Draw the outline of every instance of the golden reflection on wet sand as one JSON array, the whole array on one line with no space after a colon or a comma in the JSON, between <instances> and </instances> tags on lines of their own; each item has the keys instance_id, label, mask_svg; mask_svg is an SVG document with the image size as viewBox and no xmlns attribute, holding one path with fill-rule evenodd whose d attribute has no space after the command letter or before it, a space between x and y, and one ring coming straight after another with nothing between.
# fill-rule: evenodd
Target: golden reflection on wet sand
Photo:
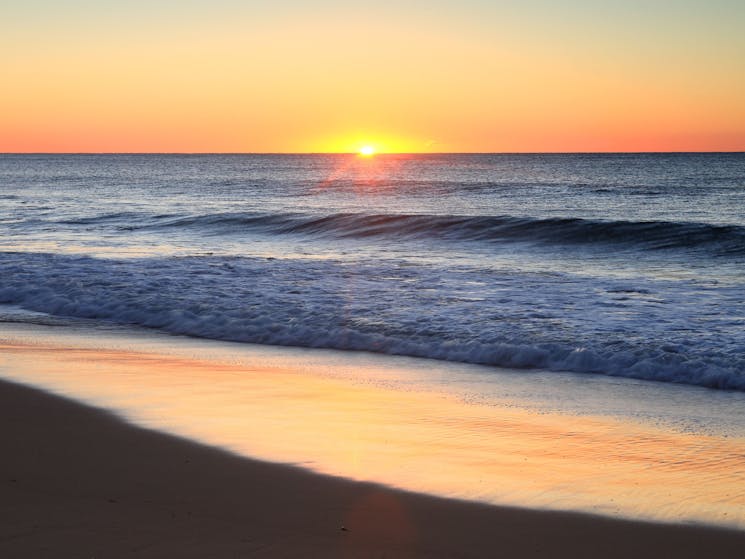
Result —
<instances>
[{"instance_id":1,"label":"golden reflection on wet sand","mask_svg":"<svg viewBox=\"0 0 745 559\"><path fill-rule=\"evenodd\" d=\"M686 434L614 419L538 412L507 406L472 404L441 392L411 391L358 383L320 373L311 367L287 366L287 360L271 360L264 352L256 363L239 363L133 350L60 346L47 341L4 340L0 345L0 376L113 409L132 422L217 445L251 457L301 465L317 471L362 480L369 480L417 491L502 504L576 510L660 520L699 521L745 527L745 443L744 439Z\"/></svg>"}]
</instances>

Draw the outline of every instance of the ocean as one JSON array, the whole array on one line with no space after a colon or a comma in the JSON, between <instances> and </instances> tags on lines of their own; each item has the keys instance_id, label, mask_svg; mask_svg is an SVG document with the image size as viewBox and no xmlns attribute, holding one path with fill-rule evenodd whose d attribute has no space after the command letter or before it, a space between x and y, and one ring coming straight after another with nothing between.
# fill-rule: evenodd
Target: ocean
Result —
<instances>
[{"instance_id":1,"label":"ocean","mask_svg":"<svg viewBox=\"0 0 745 559\"><path fill-rule=\"evenodd\" d=\"M618 376L731 390L745 390L745 154L526 154L380 155L368 158L352 155L1 155L0 169L0 319L38 321L44 317L141 326L175 334L238 342L373 352L519 369Z\"/></svg>"},{"instance_id":2,"label":"ocean","mask_svg":"<svg viewBox=\"0 0 745 559\"><path fill-rule=\"evenodd\" d=\"M472 155L27 155L0 155L0 377L104 408L131 423L181 436L244 456L435 495L503 505L568 510L668 522L690 522L744 528L745 515L745 154Z\"/></svg>"}]
</instances>

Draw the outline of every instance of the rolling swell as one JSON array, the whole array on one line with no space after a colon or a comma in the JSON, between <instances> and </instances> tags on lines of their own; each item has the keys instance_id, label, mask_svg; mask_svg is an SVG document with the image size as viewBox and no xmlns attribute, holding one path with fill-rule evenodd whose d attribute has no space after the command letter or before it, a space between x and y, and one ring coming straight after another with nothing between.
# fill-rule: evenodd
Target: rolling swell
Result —
<instances>
[{"instance_id":1,"label":"rolling swell","mask_svg":"<svg viewBox=\"0 0 745 559\"><path fill-rule=\"evenodd\" d=\"M575 218L552 218L542 219L508 216L466 216L442 215L334 213L323 217L296 213L263 214L259 213L223 213L219 214L188 216L158 216L149 222L125 226L129 229L156 228L187 228L208 229L225 234L239 234L243 231L255 231L271 234L298 234L331 238L361 238L422 239L433 238L452 241L487 242L534 242L556 244L616 245L649 250L670 249L699 249L718 255L745 255L745 227L734 225L721 225L687 222L643 221L606 221Z\"/></svg>"}]
</instances>

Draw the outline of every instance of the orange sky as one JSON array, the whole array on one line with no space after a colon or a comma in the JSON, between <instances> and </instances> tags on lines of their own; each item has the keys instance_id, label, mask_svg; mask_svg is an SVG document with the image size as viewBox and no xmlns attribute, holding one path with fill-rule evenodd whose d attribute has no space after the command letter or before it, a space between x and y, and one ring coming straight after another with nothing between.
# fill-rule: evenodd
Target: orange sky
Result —
<instances>
[{"instance_id":1,"label":"orange sky","mask_svg":"<svg viewBox=\"0 0 745 559\"><path fill-rule=\"evenodd\" d=\"M291 152L354 151L364 144L374 144L379 151L448 152L631 151L745 151L745 3L726 0L591 2L581 0L504 2L479 0L410 2L403 8L388 0L364 8L333 0L311 3L287 0L247 2L227 1L97 2L32 0L9 5L0 21L3 78L0 93L0 152Z\"/></svg>"}]
</instances>

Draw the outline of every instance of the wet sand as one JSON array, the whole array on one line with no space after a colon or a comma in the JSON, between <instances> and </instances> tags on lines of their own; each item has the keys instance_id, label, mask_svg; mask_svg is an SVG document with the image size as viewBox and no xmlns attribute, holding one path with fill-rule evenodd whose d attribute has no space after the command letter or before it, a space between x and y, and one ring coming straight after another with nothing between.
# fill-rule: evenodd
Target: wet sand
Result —
<instances>
[{"instance_id":1,"label":"wet sand","mask_svg":"<svg viewBox=\"0 0 745 559\"><path fill-rule=\"evenodd\" d=\"M120 557L520 557L735 557L745 546L745 532L694 526L679 526L610 519L588 515L497 507L418 495L374 485L318 475L294 467L253 461L183 439L128 425L109 413L4 381L0 385L0 523L0 554L3 558Z\"/></svg>"},{"instance_id":2,"label":"wet sand","mask_svg":"<svg viewBox=\"0 0 745 559\"><path fill-rule=\"evenodd\" d=\"M531 509L569 511L654 522L700 524L745 530L745 438L736 419L745 401L731 397L714 417L736 435L715 434L634 420L651 410L639 405L638 397L645 397L656 406L669 400L693 420L709 415L726 394L698 389L680 391L647 383L624 395L625 381L603 382L595 390L608 406L636 408L638 415L617 417L593 413L551 412L548 398L534 408L514 396L515 382L526 383L522 391L542 385L546 394L588 405L587 379L551 374L538 383L532 374L474 370L477 382L463 391L451 382L469 372L463 367L444 367L436 362L359 354L230 344L145 333L27 327L21 329L4 327L0 341L0 377L111 411L132 424L223 449L250 459L297 465L317 473L453 499ZM502 387L507 397L482 398L485 378L489 388ZM433 385L436 378L448 379L448 385Z\"/></svg>"}]
</instances>

